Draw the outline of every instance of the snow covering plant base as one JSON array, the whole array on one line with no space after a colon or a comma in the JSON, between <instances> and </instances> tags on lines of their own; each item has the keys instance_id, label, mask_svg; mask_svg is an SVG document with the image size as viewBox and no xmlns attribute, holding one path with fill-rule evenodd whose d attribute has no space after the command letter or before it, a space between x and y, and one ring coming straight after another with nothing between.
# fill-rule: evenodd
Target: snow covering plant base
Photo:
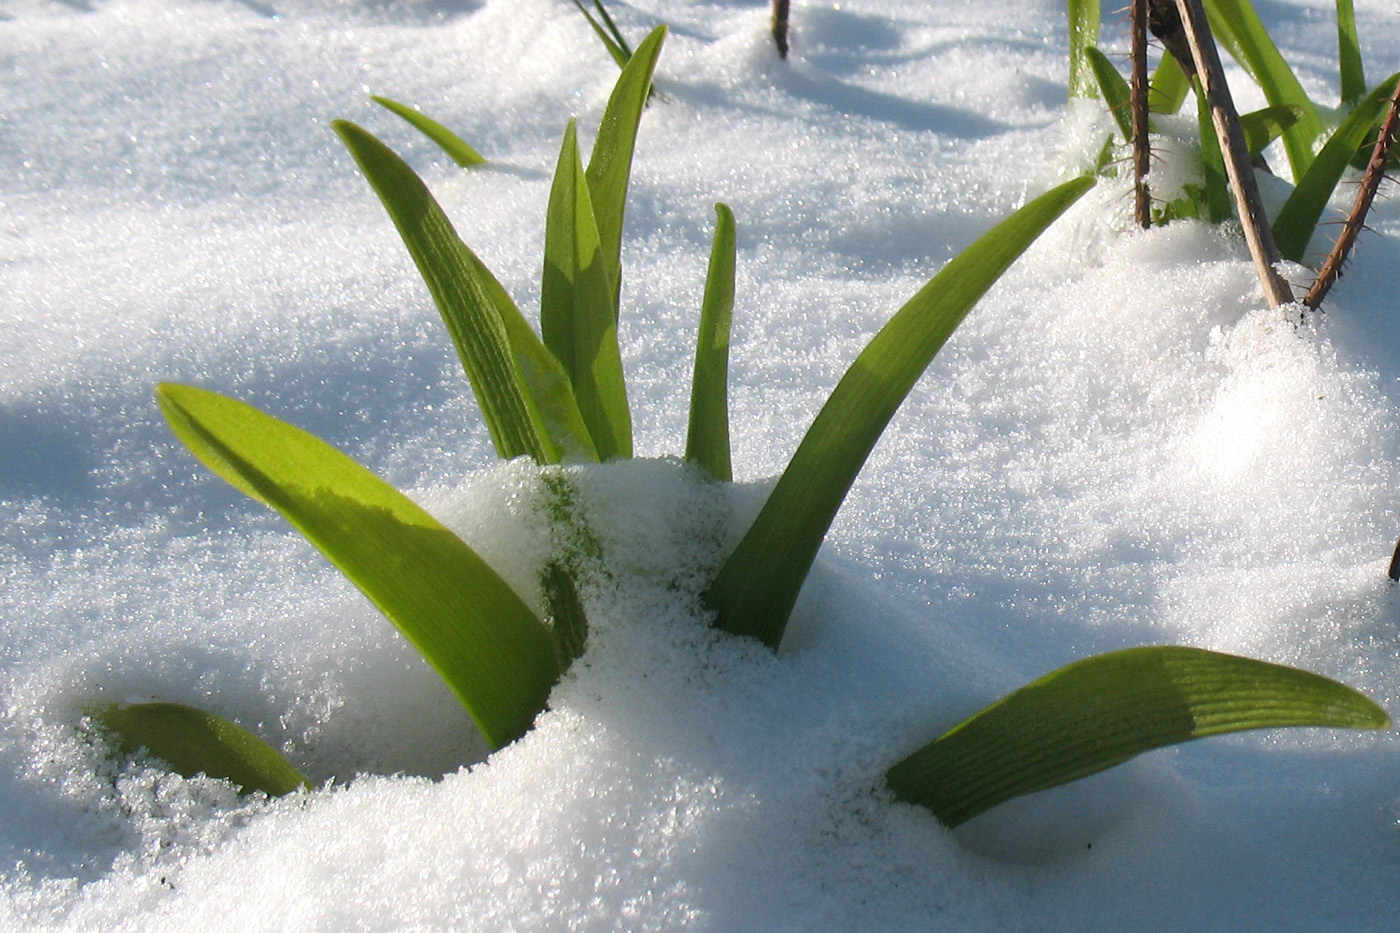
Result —
<instances>
[{"instance_id":1,"label":"snow covering plant base","mask_svg":"<svg viewBox=\"0 0 1400 933\"><path fill-rule=\"evenodd\" d=\"M660 684L666 702L621 702L576 670L535 732L485 765L439 782L368 777L296 801L235 806L226 788L142 773L105 787L59 720L101 685L210 703L311 754L313 776L364 771L443 773L442 747L465 733L451 698L299 544L212 486L181 511L208 516L209 532L102 504L144 495L157 515L171 502L144 472L114 465L95 475L10 473L3 508L21 534L4 540L6 671L0 845L22 867L7 872L0 918L13 927L208 928L441 925L768 928L1082 928L1087 924L1384 927L1392 912L1400 798L1394 741L1311 735L1223 742L1167 753L969 825L957 837L984 850L1047 859L1033 867L972 857L922 813L890 803L819 757L861 737L863 697L887 690L928 701L894 740L950 723L1020 682L1080 654L1151 640L1191 641L1325 670L1394 703L1397 612L1382 577L1395 522L1394 334L1385 239L1363 251L1320 332L1301 335L1255 305L1247 267L1228 243L1195 227L1091 248L1104 219L1088 204L967 324L855 491L799 607L792 657L740 656L695 624L688 637L721 653L667 651L623 671L625 684ZM345 377L344 359L378 360L405 338L425 371L391 374L366 396L365 426L340 435L406 486L444 452L481 462L483 437L422 416L399 380L431 386L450 365L378 295L406 295L404 269L347 298L338 250L391 256L398 244L326 239L289 209L276 242L301 246L292 269L264 250L266 224L220 231L270 275L255 313L227 277L190 278L207 302L162 291L209 242L185 235L208 219L207 174L194 203L168 167L214 120L213 110L167 111L169 144L115 174L89 166L97 133L39 156L54 112L43 80L14 87L21 187L51 168L69 180L38 199L10 188L28 259L0 267L27 295L36 269L71 285L45 296L24 331L66 335L96 307L116 309L122 341L25 343L3 386L7 412L50 405L84 440L9 427L42 453L81 448L92 461L128 465L161 437L147 410L148 365L190 381L229 372L258 332L261 363L230 381L239 392ZM1044 144L1042 100L1062 97L1062 51L1025 42L1051 9L949 10L933 29L923 8L887 3L874 10L813 10L804 83L762 77L763 17L711 6L695 24L676 98L724 118L680 151L658 143L649 185L691 179L696 151L787 134L828 144L784 151L820 190L840 190L829 148L860 153L884 198L880 213L827 202L837 228L931 230L940 250L1020 196L996 158ZM802 200L773 202L742 165L734 181L762 210L756 240L788 258L767 268L782 306L752 308L753 331L806 337L780 358L748 360L738 394L742 476L769 473L816 406L787 377L840 371L853 341L921 275L907 247L842 253L818 280ZM555 44L535 85L480 84L485 98L552 102L511 116L532 167L546 165L557 111L547 83L587 58L546 4L512 1L443 22L287 7L282 28L242 8L190 10L187 20L259 39L207 59L240 75L332 76L344 50L387 47L406 70L425 61L391 51L497 28L507 51L484 42L483 72L518 77L522 35ZM150 75L181 65L198 76L215 28L191 31L163 8L130 2L84 14L23 9L4 29L26 70L92 84L62 106L111 104L113 72L140 91L143 36L168 35ZM452 526L501 566L526 565L510 514L527 496L502 467L461 488L422 492L460 505ZM910 87L958 89L938 104L1009 119L1008 96L1034 125L970 142L907 103ZM698 281L701 247L653 228L632 281ZM642 394L663 397L685 370L659 347L684 345L690 313L673 333L637 350ZM59 244L42 223L59 205L97 231L116 219L146 237ZM774 720L756 728L715 694L682 689L705 679L762 697ZM329 144L284 182L299 194L343 184L346 165L318 170ZM159 224L120 206L131 179L171 200ZM946 167L920 173L917 205L885 182L936 148ZM511 213L493 211L531 186L499 178L479 209L509 229ZM195 356L170 356L192 342L146 331L153 313L202 338ZM752 123L705 96L715 86L766 115ZM51 39L100 50L113 69L92 70ZM1383 10L1363 10L1363 36L1394 37ZM804 686L825 690L812 715L785 701ZM237 93L219 95L221 119L254 109ZM339 216L358 235L383 221L351 210ZM299 101L309 115L334 111L320 90ZM809 752L799 784L775 766ZM674 720L672 698L699 702L695 718ZM839 334L818 310L852 308ZM1306 44L1286 8L1281 41ZM230 327L209 328L210 301L229 312ZM821 96L877 108L844 115ZM384 424L403 427L402 440L375 440ZM95 109L67 129L104 126Z\"/></svg>"}]
</instances>

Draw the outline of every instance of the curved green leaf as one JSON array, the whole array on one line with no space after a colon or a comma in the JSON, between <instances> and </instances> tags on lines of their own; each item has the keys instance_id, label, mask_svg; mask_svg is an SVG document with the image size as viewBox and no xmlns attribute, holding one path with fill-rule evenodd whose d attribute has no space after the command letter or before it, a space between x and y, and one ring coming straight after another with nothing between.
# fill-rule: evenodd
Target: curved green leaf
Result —
<instances>
[{"instance_id":1,"label":"curved green leaf","mask_svg":"<svg viewBox=\"0 0 1400 933\"><path fill-rule=\"evenodd\" d=\"M625 67L632 54L625 39L617 28L615 22L599 0L593 0L593 4L599 15L601 22L593 16L581 0L573 0L575 6L585 18L595 34L603 44L619 68Z\"/></svg>"},{"instance_id":2,"label":"curved green leaf","mask_svg":"<svg viewBox=\"0 0 1400 933\"><path fill-rule=\"evenodd\" d=\"M380 96L372 96L371 100L399 116L434 142L461 167L469 168L486 163L486 159L457 135L443 125L412 108L391 99Z\"/></svg>"},{"instance_id":3,"label":"curved green leaf","mask_svg":"<svg viewBox=\"0 0 1400 933\"><path fill-rule=\"evenodd\" d=\"M1251 157L1256 157L1272 142L1301 118L1302 114L1296 107L1290 106L1271 107L1240 115L1241 128L1245 136L1247 149Z\"/></svg>"},{"instance_id":4,"label":"curved green leaf","mask_svg":"<svg viewBox=\"0 0 1400 933\"><path fill-rule=\"evenodd\" d=\"M127 755L139 754L143 750L168 763L175 772L187 777L200 775L228 780L237 786L241 794L261 792L273 797L312 787L311 783L276 751L252 733L226 719L190 706L170 703L145 703L141 704L113 704L90 710L88 714L96 724L114 737L121 752Z\"/></svg>"},{"instance_id":5,"label":"curved green leaf","mask_svg":"<svg viewBox=\"0 0 1400 933\"><path fill-rule=\"evenodd\" d=\"M1051 673L990 706L891 768L886 779L898 798L928 808L951 828L1012 797L1053 787L1119 764L1152 749L1206 736L1244 730L1290 726L1315 726L1366 729L1386 728L1390 719L1379 706L1351 689L1326 678L1296 669L1193 648L1167 646L1129 649L1085 659Z\"/></svg>"},{"instance_id":6,"label":"curved green leaf","mask_svg":"<svg viewBox=\"0 0 1400 933\"><path fill-rule=\"evenodd\" d=\"M335 121L332 125L379 196L415 262L444 320L478 401L498 454L505 460L527 454L540 463L557 463L565 456L597 459L563 370L542 345L498 281L457 235L446 215L416 173L376 137L350 121Z\"/></svg>"},{"instance_id":7,"label":"curved green leaf","mask_svg":"<svg viewBox=\"0 0 1400 933\"><path fill-rule=\"evenodd\" d=\"M600 460L632 456L631 422L619 349L613 285L603 252L589 187L579 158L575 124L571 120L565 134L549 198L545 235L545 251L540 300L540 327L544 344L561 363L569 378L582 417Z\"/></svg>"},{"instance_id":8,"label":"curved green leaf","mask_svg":"<svg viewBox=\"0 0 1400 933\"><path fill-rule=\"evenodd\" d=\"M1179 111L1190 88L1189 80L1179 64L1173 56L1168 54L1163 56L1150 82L1149 99L1149 108L1152 113L1165 114L1173 114Z\"/></svg>"},{"instance_id":9,"label":"curved green leaf","mask_svg":"<svg viewBox=\"0 0 1400 933\"><path fill-rule=\"evenodd\" d=\"M205 465L240 490L277 510L370 598L449 684L491 746L496 749L522 735L540 712L559 673L551 632L500 576L456 536L401 493L339 451L310 434L239 401L194 387L165 384L156 390L159 403L174 432Z\"/></svg>"},{"instance_id":10,"label":"curved green leaf","mask_svg":"<svg viewBox=\"0 0 1400 933\"><path fill-rule=\"evenodd\" d=\"M655 28L640 44L624 66L605 109L588 163L586 176L607 271L614 288L613 307L616 315L621 285L620 251L627 193L636 139L642 112L650 95L653 75L668 29L662 25Z\"/></svg>"},{"instance_id":11,"label":"curved green leaf","mask_svg":"<svg viewBox=\"0 0 1400 933\"><path fill-rule=\"evenodd\" d=\"M1276 245L1284 258L1301 263L1309 242L1332 194L1358 148L1364 144L1368 134L1382 118L1385 107L1400 77L1399 73L1391 76L1371 91L1333 133L1278 213L1272 225Z\"/></svg>"},{"instance_id":12,"label":"curved green leaf","mask_svg":"<svg viewBox=\"0 0 1400 933\"><path fill-rule=\"evenodd\" d=\"M1314 141L1325 132L1325 128L1315 106L1269 36L1249 0L1204 0L1210 26L1216 37L1256 81L1270 104L1276 106L1297 106L1302 115L1284 134L1284 144L1295 178L1301 178L1312 163Z\"/></svg>"},{"instance_id":13,"label":"curved green leaf","mask_svg":"<svg viewBox=\"0 0 1400 933\"><path fill-rule=\"evenodd\" d=\"M1090 47L1085 50L1089 66L1095 78L1101 95L1116 122L1125 141L1131 141L1132 137L1131 91L1127 82L1112 64L1104 53L1096 47Z\"/></svg>"},{"instance_id":14,"label":"curved green leaf","mask_svg":"<svg viewBox=\"0 0 1400 933\"><path fill-rule=\"evenodd\" d=\"M853 481L892 416L937 352L973 306L1020 254L1067 208L1093 186L1092 178L1080 177L1039 196L991 229L940 270L874 337L849 368L817 416L752 526L722 567L707 595L717 626L731 633L754 636L776 650L800 589L823 538Z\"/></svg>"},{"instance_id":15,"label":"curved green leaf","mask_svg":"<svg viewBox=\"0 0 1400 933\"><path fill-rule=\"evenodd\" d=\"M730 329L734 297L736 241L734 215L727 205L719 202L716 206L717 221L705 286L693 378L686 453L686 459L695 462L717 479L727 482L732 480L729 433L727 384Z\"/></svg>"},{"instance_id":16,"label":"curved green leaf","mask_svg":"<svg viewBox=\"0 0 1400 933\"><path fill-rule=\"evenodd\" d=\"M1336 0L1338 27L1339 70L1341 99L1342 106L1353 106L1361 100L1367 91L1355 19L1353 0Z\"/></svg>"}]
</instances>

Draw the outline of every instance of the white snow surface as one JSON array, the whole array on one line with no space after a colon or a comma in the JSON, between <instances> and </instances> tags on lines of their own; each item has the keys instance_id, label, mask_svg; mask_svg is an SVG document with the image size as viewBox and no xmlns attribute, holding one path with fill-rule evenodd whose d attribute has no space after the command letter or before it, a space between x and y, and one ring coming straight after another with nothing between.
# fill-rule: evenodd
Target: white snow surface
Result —
<instances>
[{"instance_id":1,"label":"white snow surface","mask_svg":"<svg viewBox=\"0 0 1400 933\"><path fill-rule=\"evenodd\" d=\"M608 5L634 40L661 21L672 27L640 139L628 216L621 339L643 459L571 470L612 577L587 589L591 641L527 736L490 757L446 687L354 589L279 519L204 472L167 431L150 394L158 380L197 384L241 397L332 441L426 504L527 595L550 545L535 467L498 462L439 319L389 221L327 125L347 116L378 132L421 172L470 242L527 309L535 307L548 177L568 117L590 138L617 71L571 3L555 0L5 0L0 18L0 666L0 928L87 930L761 930L1396 929L1400 869L1400 744L1395 735L1304 730L1236 735L1158 751L1085 781L1011 802L951 832L883 787L884 769L989 701L1071 660L1130 645L1189 644L1303 667L1344 681L1400 712L1400 609L1385 572L1399 526L1399 212L1384 202L1325 314L1303 327L1264 306L1239 237L1192 222L1134 232L1127 187L1105 181L1050 230L971 314L900 410L836 519L778 654L708 627L699 595L848 363L886 318L954 253L1023 201L1082 168L1111 124L1094 108L1067 111L1065 9L1058 0L850 0L793 4L793 56L774 57L761 0L643 0ZM232 718L269 740L321 786L281 800L241 799L223 781L178 778L147 762L108 763L78 725L91 704L153 699L192 703ZM715 200L732 205L740 226L731 395L736 485L709 483L681 463L692 355ZM1260 4L1273 34L1316 98L1334 100L1332 5L1321 0ZM458 131L494 163L467 173L367 98L372 92L411 102ZM1356 2L1372 80L1397 68L1400 22L1380 0ZM1108 15L1104 41L1121 51L1123 26ZM1243 104L1260 95L1232 70Z\"/></svg>"}]
</instances>

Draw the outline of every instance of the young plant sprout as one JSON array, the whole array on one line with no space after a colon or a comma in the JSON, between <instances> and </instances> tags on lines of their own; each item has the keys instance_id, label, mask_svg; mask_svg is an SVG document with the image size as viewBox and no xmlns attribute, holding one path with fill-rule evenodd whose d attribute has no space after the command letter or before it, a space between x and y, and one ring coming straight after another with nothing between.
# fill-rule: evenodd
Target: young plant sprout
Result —
<instances>
[{"instance_id":1,"label":"young plant sprout","mask_svg":"<svg viewBox=\"0 0 1400 933\"><path fill-rule=\"evenodd\" d=\"M564 669L586 649L587 622L575 575L608 546L569 503L574 493L559 473L545 479L575 550L547 566L539 581L548 612L542 617L464 542L387 483L316 437L245 404L202 389L164 384L156 394L174 432L201 461L240 490L279 511L361 589L443 677L494 750L527 733ZM581 161L574 124L566 129L548 201L538 337L503 286L460 237L420 178L382 142L351 122L333 125L390 215L443 316L500 457L529 457L541 465L632 457L631 417L617 340L621 239L634 142L666 30L659 26L628 58L605 110L587 166ZM925 806L951 827L1013 796L1061 784L1163 745L1230 731L1283 726L1383 727L1389 719L1374 703L1342 685L1301 671L1186 647L1134 648L1080 661L1028 685L900 761L892 748L887 781L896 797ZM881 327L833 390L752 525L707 588L714 626L779 650L794 603L831 522L882 431L941 347L977 301L1038 236L1094 184L1085 176L1060 185L1012 213L945 266ZM182 772L202 771L271 793L303 786L300 776L270 749L209 713L149 706L102 709L92 715L128 749L144 746ZM721 482L730 480L726 375L736 247L733 214L720 204L703 301L685 456Z\"/></svg>"}]
</instances>

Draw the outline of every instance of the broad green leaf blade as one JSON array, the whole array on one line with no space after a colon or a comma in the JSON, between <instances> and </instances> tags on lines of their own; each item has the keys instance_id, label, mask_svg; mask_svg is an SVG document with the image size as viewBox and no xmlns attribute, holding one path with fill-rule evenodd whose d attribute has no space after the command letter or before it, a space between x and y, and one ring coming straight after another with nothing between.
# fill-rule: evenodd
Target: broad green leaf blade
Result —
<instances>
[{"instance_id":1,"label":"broad green leaf blade","mask_svg":"<svg viewBox=\"0 0 1400 933\"><path fill-rule=\"evenodd\" d=\"M1197 80L1192 78L1196 91L1197 111L1206 216L1211 223L1221 223L1233 217L1233 198L1230 192L1227 172L1217 133L1213 124L1210 108Z\"/></svg>"},{"instance_id":2,"label":"broad green leaf blade","mask_svg":"<svg viewBox=\"0 0 1400 933\"><path fill-rule=\"evenodd\" d=\"M705 286L693 378L686 455L686 459L695 462L719 480L729 482L732 478L730 451L727 384L730 329L734 296L736 241L734 216L726 204L718 203L716 207L717 221Z\"/></svg>"},{"instance_id":3,"label":"broad green leaf blade","mask_svg":"<svg viewBox=\"0 0 1400 933\"><path fill-rule=\"evenodd\" d=\"M478 401L498 454L506 460L527 454L540 463L557 463L562 457L561 443L552 438L519 370L499 299L504 291L457 235L446 215L416 173L376 137L349 121L334 121L332 127L350 151L392 219L430 291L448 329Z\"/></svg>"},{"instance_id":4,"label":"broad green leaf blade","mask_svg":"<svg viewBox=\"0 0 1400 933\"><path fill-rule=\"evenodd\" d=\"M632 456L631 423L619 350L613 286L604 257L589 189L579 157L575 124L571 121L566 131L549 198L545 237L545 254L541 289L540 324L544 344L562 364L600 460Z\"/></svg>"},{"instance_id":5,"label":"broad green leaf blade","mask_svg":"<svg viewBox=\"0 0 1400 933\"><path fill-rule=\"evenodd\" d=\"M1097 96L1099 86L1095 79L1087 50L1098 46L1100 25L1100 0L1067 0L1070 56L1069 98L1093 98Z\"/></svg>"},{"instance_id":6,"label":"broad green leaf blade","mask_svg":"<svg viewBox=\"0 0 1400 933\"><path fill-rule=\"evenodd\" d=\"M1366 84L1355 19L1353 0L1336 0L1337 14L1341 103L1343 107L1355 106L1366 95Z\"/></svg>"},{"instance_id":7,"label":"broad green leaf blade","mask_svg":"<svg viewBox=\"0 0 1400 933\"><path fill-rule=\"evenodd\" d=\"M886 779L898 798L931 809L946 826L955 826L1011 798L1060 785L1119 764L1149 750L1206 736L1252 729L1301 726L1377 729L1389 726L1389 718L1375 703L1339 683L1301 670L1193 648L1168 646L1136 648L1092 657L1060 669L993 704L891 768Z\"/></svg>"},{"instance_id":8,"label":"broad green leaf blade","mask_svg":"<svg viewBox=\"0 0 1400 933\"><path fill-rule=\"evenodd\" d=\"M1302 263L1307 246L1332 194L1355 153L1382 117L1386 104L1400 78L1398 72L1376 87L1352 112L1333 133L1278 213L1272 225L1276 245L1284 258Z\"/></svg>"},{"instance_id":9,"label":"broad green leaf blade","mask_svg":"<svg viewBox=\"0 0 1400 933\"><path fill-rule=\"evenodd\" d=\"M1257 157L1262 151L1300 118L1301 114L1295 107L1267 107L1262 109L1241 115L1240 124L1245 136L1247 149L1251 157Z\"/></svg>"},{"instance_id":10,"label":"broad green leaf blade","mask_svg":"<svg viewBox=\"0 0 1400 933\"><path fill-rule=\"evenodd\" d=\"M1180 110L1190 89L1189 80L1174 57L1168 54L1163 56L1150 82L1149 99L1149 108L1152 113L1165 114L1175 114Z\"/></svg>"},{"instance_id":11,"label":"broad green leaf blade","mask_svg":"<svg viewBox=\"0 0 1400 933\"><path fill-rule=\"evenodd\" d=\"M616 316L621 285L620 253L626 200L636 139L642 112L650 96L653 73L668 30L663 24L653 30L630 57L614 87L600 123L587 168L587 180L608 275L613 285L613 309Z\"/></svg>"},{"instance_id":12,"label":"broad green leaf blade","mask_svg":"<svg viewBox=\"0 0 1400 933\"><path fill-rule=\"evenodd\" d=\"M1091 47L1085 50L1089 65L1095 78L1101 95L1118 126L1125 142L1132 140L1131 92L1127 82L1098 47Z\"/></svg>"},{"instance_id":13,"label":"broad green leaf blade","mask_svg":"<svg viewBox=\"0 0 1400 933\"><path fill-rule=\"evenodd\" d=\"M457 135L443 125L412 108L391 99L373 95L370 99L399 116L434 142L461 167L469 168L486 163L486 159Z\"/></svg>"},{"instance_id":14,"label":"broad green leaf blade","mask_svg":"<svg viewBox=\"0 0 1400 933\"><path fill-rule=\"evenodd\" d=\"M1093 185L1092 178L1082 177L1056 187L1007 217L952 260L886 323L854 361L817 416L756 519L719 572L706 597L720 628L732 633L753 636L776 650L800 589L831 522L857 474L894 413L938 351L973 306L1020 254L1061 214Z\"/></svg>"},{"instance_id":15,"label":"broad green leaf blade","mask_svg":"<svg viewBox=\"0 0 1400 933\"><path fill-rule=\"evenodd\" d=\"M226 719L190 706L170 703L144 703L140 704L112 704L88 711L92 721L112 735L123 754L134 755L144 750L169 764L174 771L186 777L201 775L232 781L242 794L261 792L273 797L312 787L311 783L276 751L252 733Z\"/></svg>"},{"instance_id":16,"label":"broad green leaf blade","mask_svg":"<svg viewBox=\"0 0 1400 933\"><path fill-rule=\"evenodd\" d=\"M197 388L166 384L156 390L161 407L174 432L206 466L239 489L276 509L352 581L396 626L452 688L492 748L499 748L523 734L540 712L559 673L550 631L499 575L457 537L401 493L339 451L306 432L236 400Z\"/></svg>"},{"instance_id":17,"label":"broad green leaf blade","mask_svg":"<svg viewBox=\"0 0 1400 933\"><path fill-rule=\"evenodd\" d=\"M619 68L625 67L630 56L630 52L625 48L625 44L620 44L617 40L620 36L615 37L598 21L580 0L573 0L575 6L584 17L596 35L605 47ZM598 9L606 16L606 12L600 5ZM608 17L609 26L612 20Z\"/></svg>"},{"instance_id":18,"label":"broad green leaf blade","mask_svg":"<svg viewBox=\"0 0 1400 933\"><path fill-rule=\"evenodd\" d=\"M1216 37L1256 81L1270 104L1276 106L1297 106L1301 112L1300 118L1284 134L1284 144L1295 179L1301 178L1312 162L1314 141L1326 131L1315 106L1269 36L1249 0L1204 0L1210 26Z\"/></svg>"}]
</instances>

